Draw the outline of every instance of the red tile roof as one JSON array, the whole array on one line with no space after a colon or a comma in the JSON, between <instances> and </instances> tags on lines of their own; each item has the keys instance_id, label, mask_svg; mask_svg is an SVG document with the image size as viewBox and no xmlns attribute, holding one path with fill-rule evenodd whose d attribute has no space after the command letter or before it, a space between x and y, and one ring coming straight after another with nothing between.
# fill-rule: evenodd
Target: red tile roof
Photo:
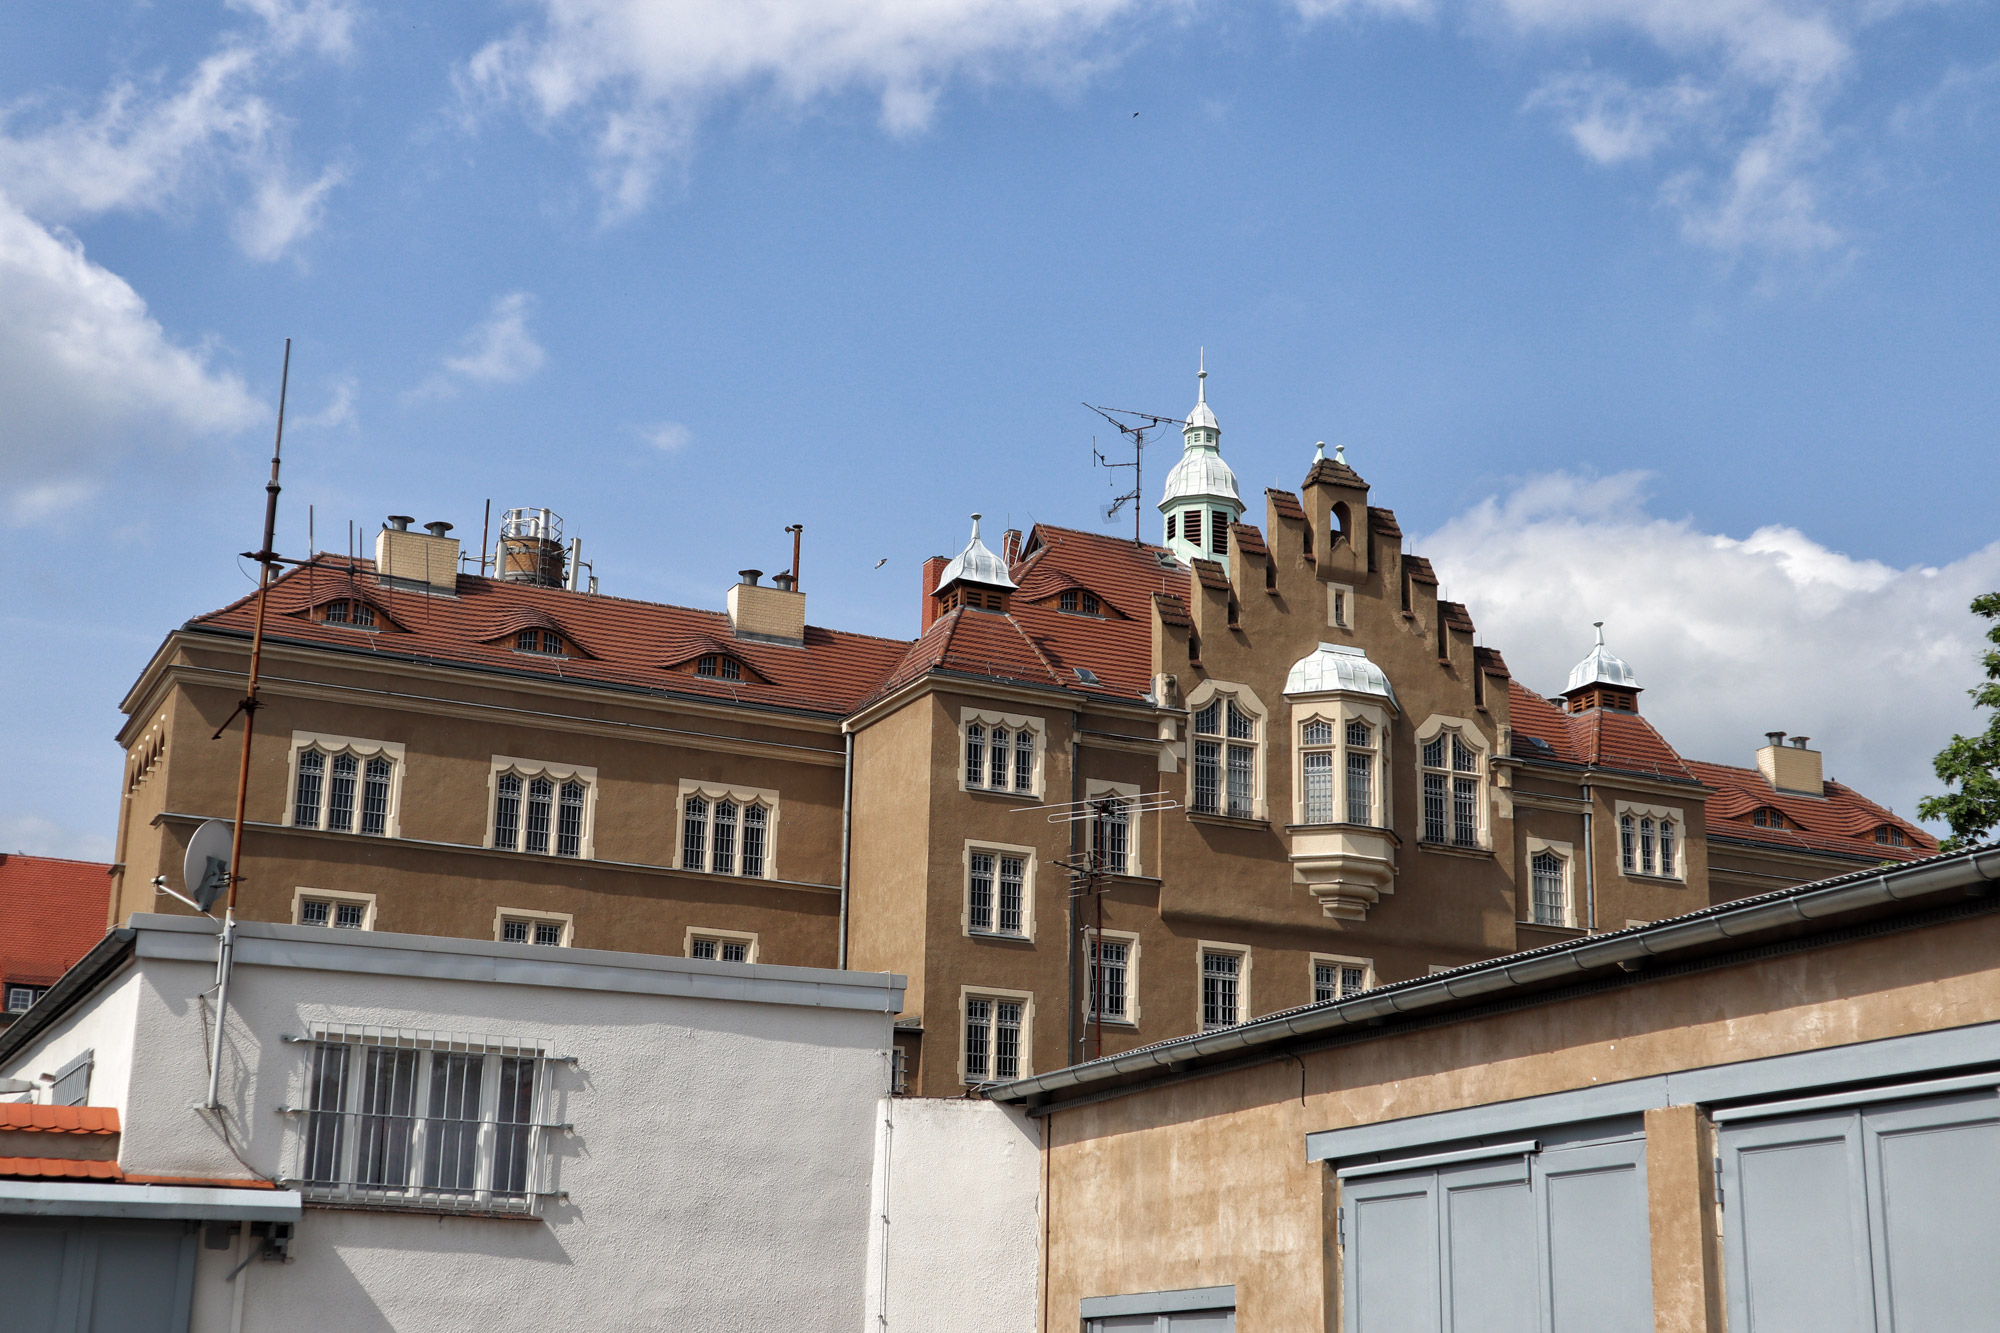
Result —
<instances>
[{"instance_id":1,"label":"red tile roof","mask_svg":"<svg viewBox=\"0 0 2000 1333\"><path fill-rule=\"evenodd\" d=\"M0 1131L15 1133L47 1133L53 1135L111 1135L120 1133L120 1119L116 1107L60 1106L16 1102L0 1104Z\"/></svg>"},{"instance_id":2,"label":"red tile roof","mask_svg":"<svg viewBox=\"0 0 2000 1333\"><path fill-rule=\"evenodd\" d=\"M101 939L107 927L111 868L108 864L0 853L0 980L41 986L53 983Z\"/></svg>"},{"instance_id":3,"label":"red tile roof","mask_svg":"<svg viewBox=\"0 0 2000 1333\"><path fill-rule=\"evenodd\" d=\"M910 649L908 642L807 626L801 648L740 639L732 634L726 614L460 574L455 597L377 582L370 562L356 562L352 592L381 609L403 629L376 632L311 621L309 613L325 584L350 587L347 559L321 555L313 564L288 571L272 587L266 633L271 637L360 653L397 654L449 665L593 685L832 715L846 714L870 696ZM760 679L727 680L667 671L665 666L689 640L712 640L751 666ZM555 628L591 656L555 657L513 651L511 631L530 625ZM254 597L188 622L189 630L250 632L254 618Z\"/></svg>"},{"instance_id":4,"label":"red tile roof","mask_svg":"<svg viewBox=\"0 0 2000 1333\"><path fill-rule=\"evenodd\" d=\"M1304 520L1306 515L1298 497L1291 492L1268 487L1265 492L1272 508L1280 517L1298 520Z\"/></svg>"},{"instance_id":5,"label":"red tile roof","mask_svg":"<svg viewBox=\"0 0 2000 1333\"><path fill-rule=\"evenodd\" d=\"M1474 661L1477 668L1491 675L1509 676L1510 672L1501 653L1496 649L1483 646L1474 646Z\"/></svg>"},{"instance_id":6,"label":"red tile roof","mask_svg":"<svg viewBox=\"0 0 2000 1333\"><path fill-rule=\"evenodd\" d=\"M1677 753L1645 719L1635 714L1599 708L1579 714L1565 714L1546 699L1509 678L1510 715L1515 735L1514 753L1517 757L1550 759L1692 782L1696 779Z\"/></svg>"},{"instance_id":7,"label":"red tile roof","mask_svg":"<svg viewBox=\"0 0 2000 1333\"><path fill-rule=\"evenodd\" d=\"M1428 559L1417 555L1404 555L1402 563L1411 581L1437 585L1439 581L1433 567Z\"/></svg>"},{"instance_id":8,"label":"red tile roof","mask_svg":"<svg viewBox=\"0 0 2000 1333\"><path fill-rule=\"evenodd\" d=\"M1372 533L1401 538L1402 532L1393 510L1369 505L1368 511Z\"/></svg>"},{"instance_id":9,"label":"red tile roof","mask_svg":"<svg viewBox=\"0 0 2000 1333\"><path fill-rule=\"evenodd\" d=\"M1261 557L1268 557L1268 551L1261 532L1256 526L1240 523L1232 523L1229 528L1234 537L1237 548L1249 554Z\"/></svg>"},{"instance_id":10,"label":"red tile roof","mask_svg":"<svg viewBox=\"0 0 2000 1333\"><path fill-rule=\"evenodd\" d=\"M79 1179L124 1180L123 1172L115 1161L0 1156L0 1178L27 1179Z\"/></svg>"},{"instance_id":11,"label":"red tile roof","mask_svg":"<svg viewBox=\"0 0 2000 1333\"><path fill-rule=\"evenodd\" d=\"M1316 460L1304 484L1308 487L1323 480L1333 484L1366 489L1367 484L1356 471L1345 463L1334 459L1321 458Z\"/></svg>"},{"instance_id":12,"label":"red tile roof","mask_svg":"<svg viewBox=\"0 0 2000 1333\"><path fill-rule=\"evenodd\" d=\"M1931 834L1837 782L1825 782L1822 800L1779 791L1756 769L1693 761L1689 765L1699 780L1717 791L1707 802L1708 833L1805 851L1834 851L1886 860L1913 860L1936 852L1937 842ZM1782 812L1788 828L1761 827L1751 822L1754 811L1772 807ZM1876 843L1875 830L1885 826L1899 830L1906 841L1901 845Z\"/></svg>"}]
</instances>

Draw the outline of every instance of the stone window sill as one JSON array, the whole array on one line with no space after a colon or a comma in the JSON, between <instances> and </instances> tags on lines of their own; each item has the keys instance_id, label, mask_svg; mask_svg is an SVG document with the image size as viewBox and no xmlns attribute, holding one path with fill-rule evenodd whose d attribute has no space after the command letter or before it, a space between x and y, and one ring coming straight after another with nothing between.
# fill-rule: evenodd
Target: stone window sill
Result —
<instances>
[{"instance_id":1,"label":"stone window sill","mask_svg":"<svg viewBox=\"0 0 2000 1333\"><path fill-rule=\"evenodd\" d=\"M1255 830L1269 830L1272 826L1267 819L1244 818L1213 814L1198 813L1190 811L1187 816L1188 822L1213 826Z\"/></svg>"},{"instance_id":2,"label":"stone window sill","mask_svg":"<svg viewBox=\"0 0 2000 1333\"><path fill-rule=\"evenodd\" d=\"M1423 851L1467 858L1491 860L1494 854L1488 848L1427 841L1419 841L1418 846Z\"/></svg>"}]
</instances>

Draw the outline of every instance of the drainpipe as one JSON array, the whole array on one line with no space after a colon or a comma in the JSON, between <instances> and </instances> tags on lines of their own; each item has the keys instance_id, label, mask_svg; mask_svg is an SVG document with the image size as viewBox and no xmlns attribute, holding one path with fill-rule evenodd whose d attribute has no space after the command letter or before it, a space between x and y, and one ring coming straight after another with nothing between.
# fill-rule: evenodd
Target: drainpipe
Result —
<instances>
[{"instance_id":1,"label":"drainpipe","mask_svg":"<svg viewBox=\"0 0 2000 1333\"><path fill-rule=\"evenodd\" d=\"M1583 813L1583 859L1587 916L1586 929L1594 934L1597 928L1594 877L1593 819L1594 805L1593 789L1587 781L1583 784L1582 791L1586 806Z\"/></svg>"},{"instance_id":2,"label":"drainpipe","mask_svg":"<svg viewBox=\"0 0 2000 1333\"><path fill-rule=\"evenodd\" d=\"M1078 983L1079 952L1078 947L1078 908L1076 894L1066 893L1068 908L1068 1035L1067 1060L1072 1064L1081 1062L1079 1024L1079 1007L1080 997ZM1081 782L1079 764L1079 738L1081 730L1081 709L1072 712L1072 730L1069 750L1072 810L1081 799ZM1082 853L1079 845L1081 822L1073 821L1069 823L1070 835L1069 859L1073 865Z\"/></svg>"},{"instance_id":3,"label":"drainpipe","mask_svg":"<svg viewBox=\"0 0 2000 1333\"><path fill-rule=\"evenodd\" d=\"M848 965L849 871L852 815L854 736L850 730L844 734L845 756L843 786L842 832L839 890L839 919L837 953L837 968L845 971Z\"/></svg>"}]
</instances>

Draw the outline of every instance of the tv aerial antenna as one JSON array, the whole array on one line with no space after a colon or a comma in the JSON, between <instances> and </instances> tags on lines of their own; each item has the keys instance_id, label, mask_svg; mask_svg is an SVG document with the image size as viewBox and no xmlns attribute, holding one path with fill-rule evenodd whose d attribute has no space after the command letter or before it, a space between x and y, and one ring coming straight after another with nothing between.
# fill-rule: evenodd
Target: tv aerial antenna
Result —
<instances>
[{"instance_id":1,"label":"tv aerial antenna","mask_svg":"<svg viewBox=\"0 0 2000 1333\"><path fill-rule=\"evenodd\" d=\"M1081 855L1054 862L1069 871L1071 903L1087 899L1094 903L1095 924L1092 929L1092 948L1100 947L1104 937L1104 894L1108 890L1107 877L1117 873L1108 868L1110 848L1105 845L1110 827L1121 816L1128 840L1137 833L1135 822L1137 815L1180 808L1180 803L1164 791L1131 795L1106 794L1078 802L1020 807L1009 813L1045 812L1049 824L1090 823ZM1086 957L1085 968L1089 980L1090 1060L1102 1057L1102 1023L1105 1006L1106 970L1095 965L1095 957Z\"/></svg>"},{"instance_id":2,"label":"tv aerial antenna","mask_svg":"<svg viewBox=\"0 0 2000 1333\"><path fill-rule=\"evenodd\" d=\"M1092 444L1093 465L1112 471L1129 467L1133 472L1133 487L1103 508L1103 517L1109 523L1129 502L1133 507L1134 545L1142 543L1141 528L1143 509L1142 459L1147 433L1161 427L1185 425L1182 419L1133 410L1111 408L1085 403L1085 407L1101 416L1130 441L1132 449L1132 461L1113 460L1097 448L1094 436Z\"/></svg>"}]
</instances>

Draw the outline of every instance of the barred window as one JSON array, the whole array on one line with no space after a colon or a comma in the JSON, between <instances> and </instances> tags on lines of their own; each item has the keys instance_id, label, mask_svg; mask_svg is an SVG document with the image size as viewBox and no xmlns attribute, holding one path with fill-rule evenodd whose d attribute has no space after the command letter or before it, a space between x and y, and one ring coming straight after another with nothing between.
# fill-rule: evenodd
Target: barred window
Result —
<instances>
[{"instance_id":1,"label":"barred window","mask_svg":"<svg viewBox=\"0 0 2000 1333\"><path fill-rule=\"evenodd\" d=\"M1455 732L1444 730L1422 746L1423 790L1423 841L1462 847L1479 847L1480 754Z\"/></svg>"},{"instance_id":2,"label":"barred window","mask_svg":"<svg viewBox=\"0 0 2000 1333\"><path fill-rule=\"evenodd\" d=\"M1132 827L1129 798L1110 796L1099 799L1094 806L1090 825L1092 857L1096 867L1102 873L1121 875L1131 873L1130 836Z\"/></svg>"},{"instance_id":3,"label":"barred window","mask_svg":"<svg viewBox=\"0 0 2000 1333\"><path fill-rule=\"evenodd\" d=\"M345 897L300 895L297 905L298 925L344 929L366 929L372 900L364 896Z\"/></svg>"},{"instance_id":4,"label":"barred window","mask_svg":"<svg viewBox=\"0 0 2000 1333\"><path fill-rule=\"evenodd\" d=\"M697 934L690 936L688 948L690 958L736 963L749 962L751 943L749 939Z\"/></svg>"},{"instance_id":5,"label":"barred window","mask_svg":"<svg viewBox=\"0 0 2000 1333\"><path fill-rule=\"evenodd\" d=\"M493 846L499 849L574 858L588 856L592 783L589 773L558 768L554 773L540 771L540 766L522 767L520 761L503 761L494 778Z\"/></svg>"},{"instance_id":6,"label":"barred window","mask_svg":"<svg viewBox=\"0 0 2000 1333\"><path fill-rule=\"evenodd\" d=\"M532 944L545 947L564 947L567 943L568 922L564 920L525 916L511 916L503 914L500 921L500 942L519 944Z\"/></svg>"},{"instance_id":7,"label":"barred window","mask_svg":"<svg viewBox=\"0 0 2000 1333\"><path fill-rule=\"evenodd\" d=\"M1202 1025L1204 1029L1232 1026L1242 1021L1240 987L1243 958L1238 953L1203 950L1201 957L1201 981Z\"/></svg>"},{"instance_id":8,"label":"barred window","mask_svg":"<svg viewBox=\"0 0 2000 1333\"><path fill-rule=\"evenodd\" d=\"M1321 824L1334 822L1334 772L1333 729L1330 723L1317 719L1306 723L1301 732L1302 768L1304 795L1303 823Z\"/></svg>"},{"instance_id":9,"label":"barred window","mask_svg":"<svg viewBox=\"0 0 2000 1333\"><path fill-rule=\"evenodd\" d=\"M1089 1010L1092 1016L1112 1021L1127 1021L1130 1016L1128 976L1129 970L1130 946L1125 941L1101 939L1093 935L1091 940L1089 985L1090 989Z\"/></svg>"},{"instance_id":10,"label":"barred window","mask_svg":"<svg viewBox=\"0 0 2000 1333\"><path fill-rule=\"evenodd\" d=\"M1656 873L1655 848L1655 824L1651 818L1642 818L1639 823L1639 869L1641 874L1651 875Z\"/></svg>"},{"instance_id":11,"label":"barred window","mask_svg":"<svg viewBox=\"0 0 2000 1333\"><path fill-rule=\"evenodd\" d=\"M1314 960L1314 1003L1323 1003L1352 996L1368 988L1369 963L1356 960L1322 960Z\"/></svg>"},{"instance_id":12,"label":"barred window","mask_svg":"<svg viewBox=\"0 0 2000 1333\"><path fill-rule=\"evenodd\" d=\"M519 652L559 656L566 655L567 647L561 635L554 631L527 627L517 632L515 642L515 650Z\"/></svg>"},{"instance_id":13,"label":"barred window","mask_svg":"<svg viewBox=\"0 0 2000 1333\"><path fill-rule=\"evenodd\" d=\"M1621 863L1623 870L1628 873L1634 873L1637 868L1636 837L1636 819L1628 814L1620 817L1619 825L1620 831Z\"/></svg>"},{"instance_id":14,"label":"barred window","mask_svg":"<svg viewBox=\"0 0 2000 1333\"><path fill-rule=\"evenodd\" d=\"M1660 851L1660 874L1669 877L1677 875L1678 871L1676 857L1676 831L1672 820L1662 820L1659 825Z\"/></svg>"},{"instance_id":15,"label":"barred window","mask_svg":"<svg viewBox=\"0 0 2000 1333\"><path fill-rule=\"evenodd\" d=\"M314 1201L441 1211L533 1213L548 1194L546 1101L548 1056L538 1045L452 1035L341 1028L314 1034L305 1072L304 1107L299 1107L291 1182Z\"/></svg>"},{"instance_id":16,"label":"barred window","mask_svg":"<svg viewBox=\"0 0 2000 1333\"><path fill-rule=\"evenodd\" d=\"M550 817L555 785L550 780L539 777L529 781L523 842L523 851L546 854L549 849Z\"/></svg>"},{"instance_id":17,"label":"barred window","mask_svg":"<svg viewBox=\"0 0 2000 1333\"><path fill-rule=\"evenodd\" d=\"M378 614L373 606L362 600L339 599L325 603L318 611L318 619L324 623L368 629L376 628Z\"/></svg>"},{"instance_id":18,"label":"barred window","mask_svg":"<svg viewBox=\"0 0 2000 1333\"><path fill-rule=\"evenodd\" d=\"M762 803L720 797L712 801L691 790L682 801L682 869L759 878L768 877L771 809Z\"/></svg>"},{"instance_id":19,"label":"barred window","mask_svg":"<svg viewBox=\"0 0 2000 1333\"><path fill-rule=\"evenodd\" d=\"M1022 1075L1024 1001L999 997L967 996L963 1055L966 1083L971 1084L1014 1080Z\"/></svg>"},{"instance_id":20,"label":"barred window","mask_svg":"<svg viewBox=\"0 0 2000 1333\"><path fill-rule=\"evenodd\" d=\"M964 785L970 789L1031 794L1035 787L1035 764L1039 733L1033 725L1011 726L989 719L984 723L968 718L963 725L964 755Z\"/></svg>"},{"instance_id":21,"label":"barred window","mask_svg":"<svg viewBox=\"0 0 2000 1333\"><path fill-rule=\"evenodd\" d=\"M1535 853L1531 859L1532 922L1539 925L1566 926L1568 922L1565 858L1546 850Z\"/></svg>"},{"instance_id":22,"label":"barred window","mask_svg":"<svg viewBox=\"0 0 2000 1333\"><path fill-rule=\"evenodd\" d=\"M976 933L1022 936L1026 933L1025 892L1027 861L1022 855L975 849L968 853L967 910L968 929Z\"/></svg>"},{"instance_id":23,"label":"barred window","mask_svg":"<svg viewBox=\"0 0 2000 1333\"><path fill-rule=\"evenodd\" d=\"M1256 720L1231 698L1219 697L1197 712L1193 718L1192 808L1196 813L1223 814L1237 818L1253 818L1255 810Z\"/></svg>"},{"instance_id":24,"label":"barred window","mask_svg":"<svg viewBox=\"0 0 2000 1333\"><path fill-rule=\"evenodd\" d=\"M1371 825L1375 823L1373 790L1376 759L1373 730L1365 723L1350 720L1345 729L1346 754L1346 820L1353 824Z\"/></svg>"},{"instance_id":25,"label":"barred window","mask_svg":"<svg viewBox=\"0 0 2000 1333\"><path fill-rule=\"evenodd\" d=\"M984 761L986 732L983 726L974 721L965 727L965 779L967 787L979 787L984 785L985 765Z\"/></svg>"},{"instance_id":26,"label":"barred window","mask_svg":"<svg viewBox=\"0 0 2000 1333\"><path fill-rule=\"evenodd\" d=\"M744 678L743 665L736 659L724 654L706 654L697 659L695 674L699 676L727 680L740 680Z\"/></svg>"},{"instance_id":27,"label":"barred window","mask_svg":"<svg viewBox=\"0 0 2000 1333\"><path fill-rule=\"evenodd\" d=\"M987 785L995 789L1005 790L1008 786L1011 770L1011 734L1005 727L995 727L991 734L990 757L990 770Z\"/></svg>"},{"instance_id":28,"label":"barred window","mask_svg":"<svg viewBox=\"0 0 2000 1333\"><path fill-rule=\"evenodd\" d=\"M294 749L292 826L384 837L389 830L396 760L385 753L358 752L343 743L317 741Z\"/></svg>"}]
</instances>

